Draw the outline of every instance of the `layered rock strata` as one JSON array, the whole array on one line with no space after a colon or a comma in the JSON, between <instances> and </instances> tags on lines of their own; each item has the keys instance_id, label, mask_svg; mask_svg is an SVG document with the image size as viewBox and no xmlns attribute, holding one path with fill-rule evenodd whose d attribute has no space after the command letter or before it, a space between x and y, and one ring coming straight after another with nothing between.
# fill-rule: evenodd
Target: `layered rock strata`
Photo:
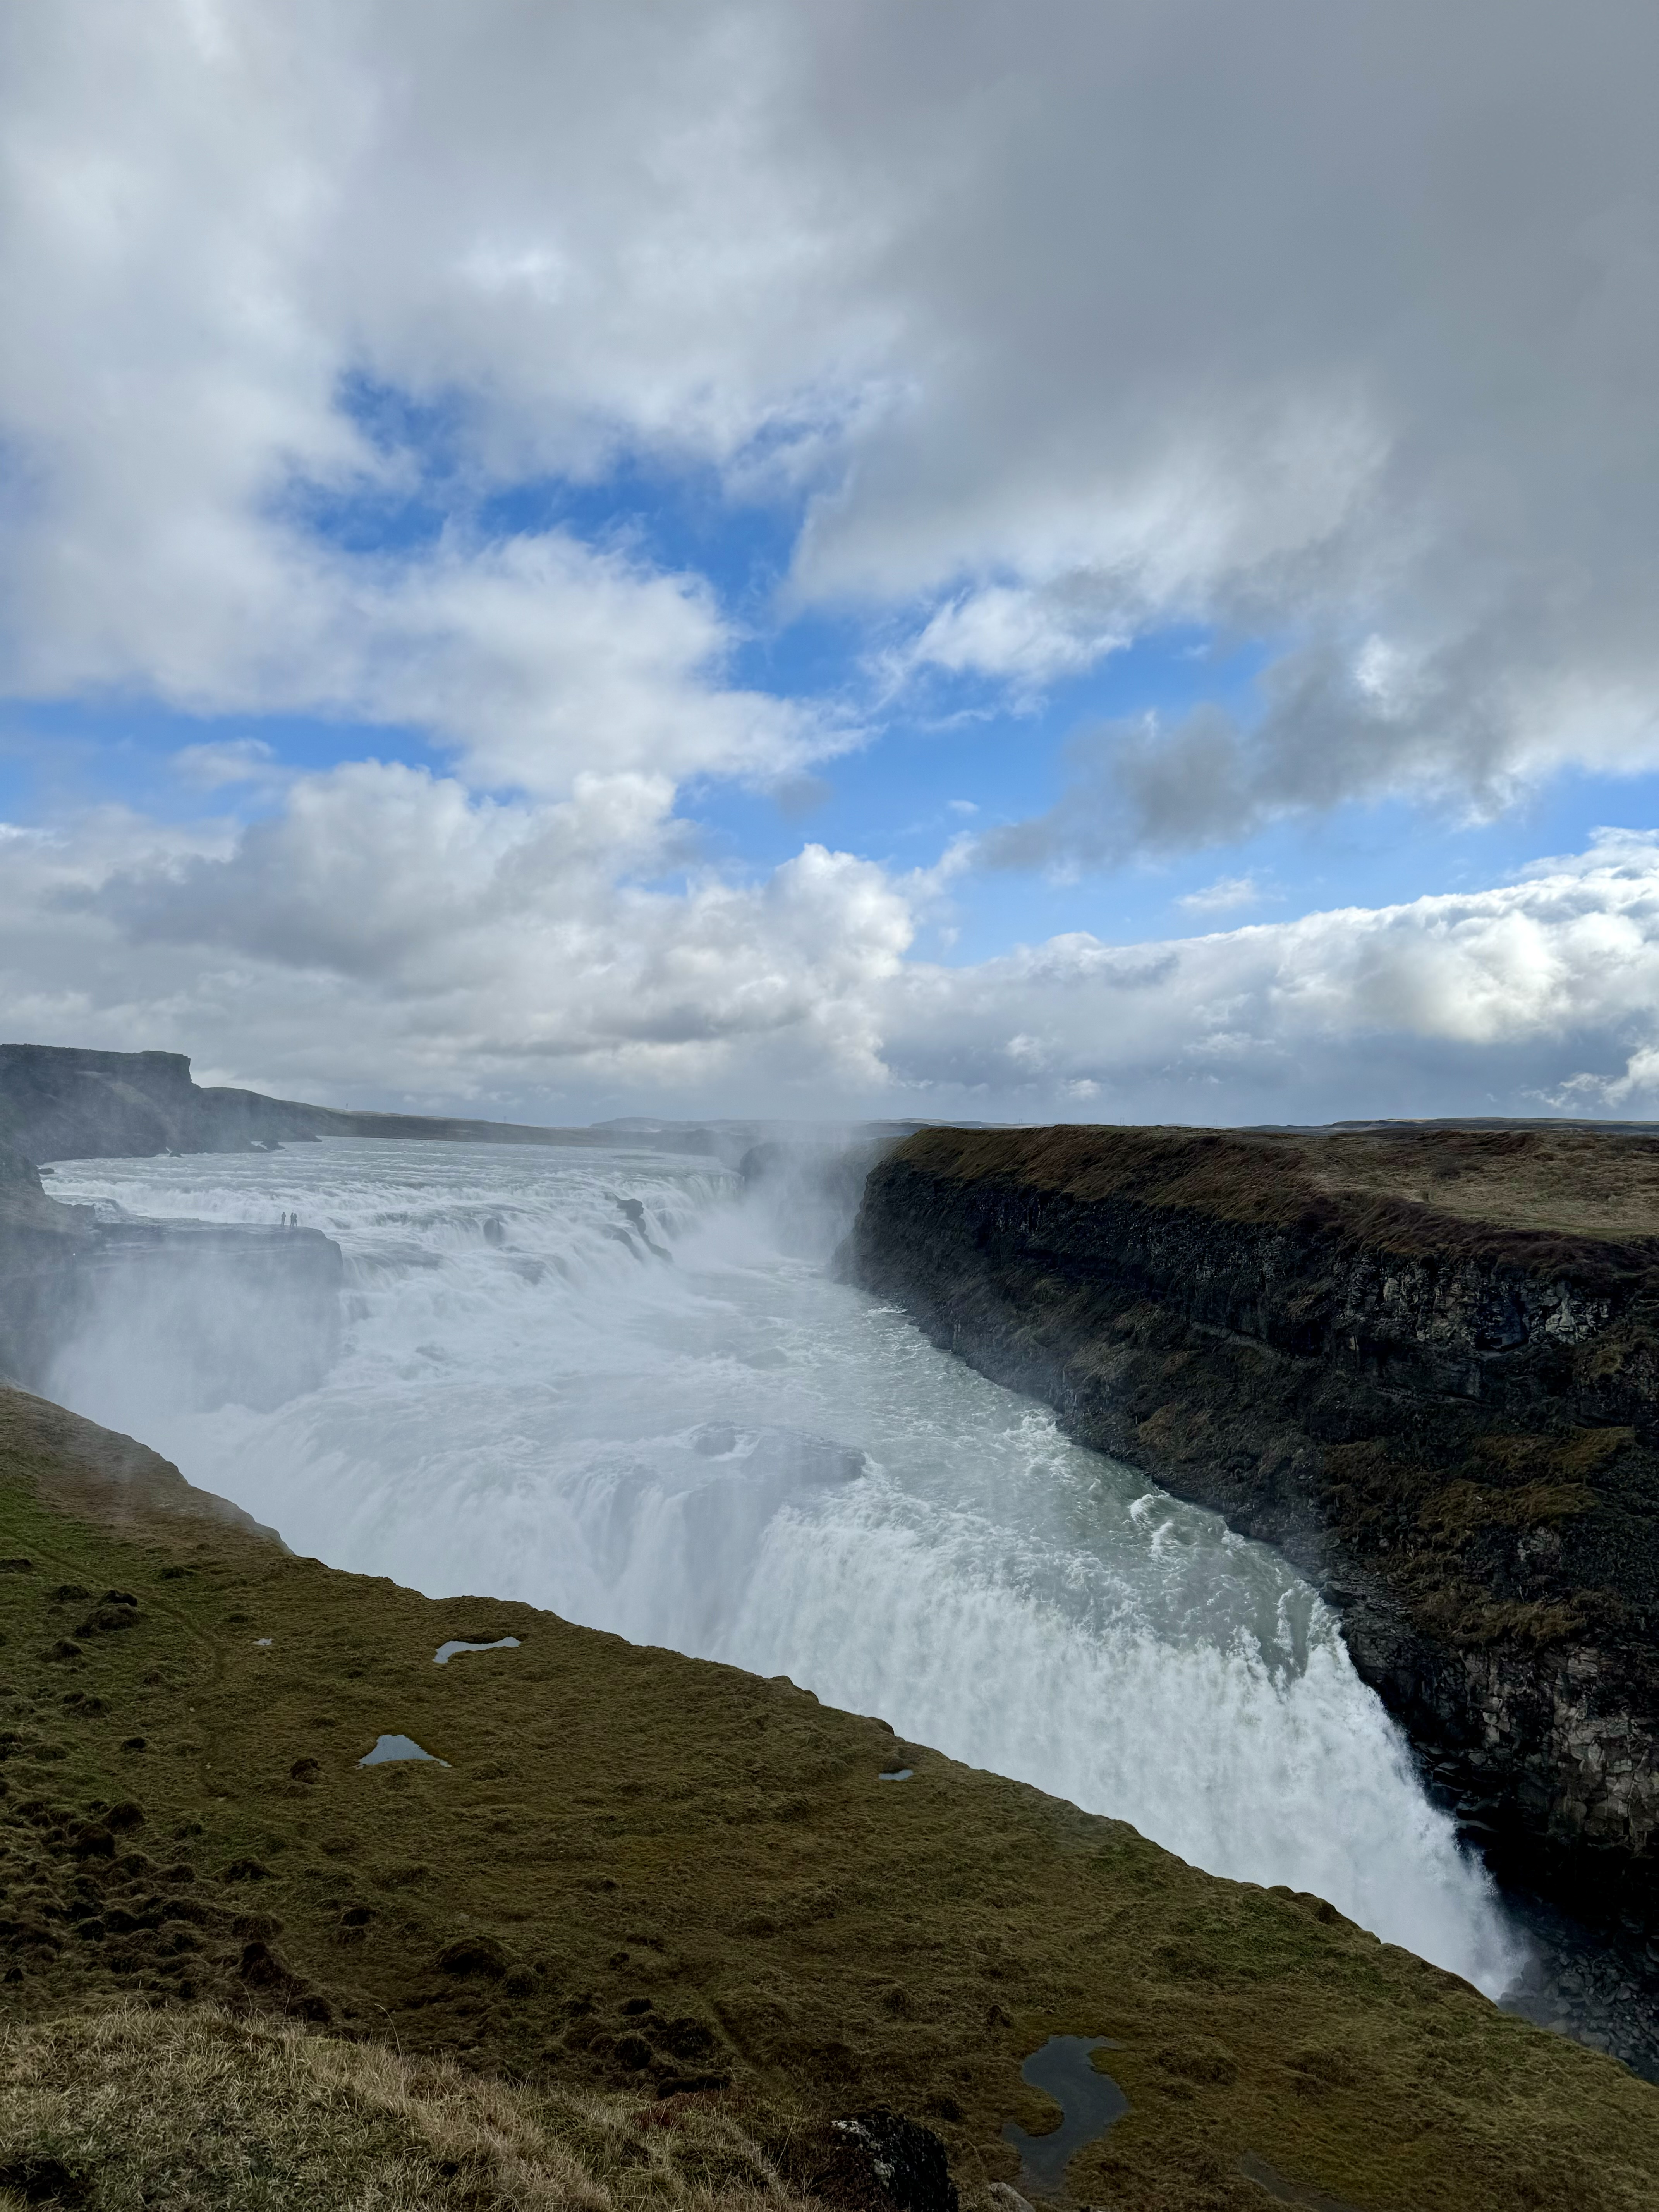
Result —
<instances>
[{"instance_id":1,"label":"layered rock strata","mask_svg":"<svg viewBox=\"0 0 1659 2212\"><path fill-rule=\"evenodd\" d=\"M1079 1129L920 1133L873 1169L842 1264L859 1282L903 1304L930 1335L995 1379L1047 1400L1067 1431L1285 1551L1340 1610L1356 1664L1414 1737L1443 1796L1501 1873L1650 1917L1659 1878L1659 1139L1548 1130L1392 1132L1345 1134Z\"/></svg>"}]
</instances>

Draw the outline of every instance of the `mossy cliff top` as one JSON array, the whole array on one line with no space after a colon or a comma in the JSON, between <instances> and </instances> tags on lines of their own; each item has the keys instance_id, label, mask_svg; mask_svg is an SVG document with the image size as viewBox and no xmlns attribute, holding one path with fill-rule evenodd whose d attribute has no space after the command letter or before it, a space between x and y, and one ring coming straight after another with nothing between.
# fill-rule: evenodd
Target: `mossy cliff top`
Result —
<instances>
[{"instance_id":1,"label":"mossy cliff top","mask_svg":"<svg viewBox=\"0 0 1659 2212\"><path fill-rule=\"evenodd\" d=\"M1659 2197L1659 2094L1611 2061L1501 2013L1462 1983L1352 1926L1318 1899L1206 1877L1116 1823L895 1740L881 1721L828 1711L799 1689L581 1629L527 1606L439 1600L300 1559L137 1446L17 1393L0 1394L0 1612L7 1692L0 1717L5 2007L32 2036L135 1999L173 2019L206 2000L308 2022L313 2034L456 2060L532 2094L630 2095L673 2109L743 2110L755 2137L880 2103L921 2119L944 2139L969 2204L1017 2170L1002 2125L1048 2126L1054 2108L1020 2081L1021 2061L1053 2032L1104 2036L1130 2111L1071 2171L1077 2198L1121 2208L1253 2208L1267 2201L1241 2160L1367 2212L1558 2205L1634 2212ZM395 1732L448 1763L357 1764L380 1735ZM433 1662L441 1643L510 1636L520 1646ZM12 2046L13 2081L43 2062L27 2041Z\"/></svg>"},{"instance_id":2,"label":"mossy cliff top","mask_svg":"<svg viewBox=\"0 0 1659 2212\"><path fill-rule=\"evenodd\" d=\"M1659 1268L1659 1137L1563 1128L1483 1130L1427 1127L1313 1133L1062 1125L1033 1129L927 1130L908 1139L892 1157L933 1176L968 1182L990 1178L1091 1204L1114 1198L1264 1227L1318 1228L1408 1252L1480 1255L1594 1270Z\"/></svg>"}]
</instances>

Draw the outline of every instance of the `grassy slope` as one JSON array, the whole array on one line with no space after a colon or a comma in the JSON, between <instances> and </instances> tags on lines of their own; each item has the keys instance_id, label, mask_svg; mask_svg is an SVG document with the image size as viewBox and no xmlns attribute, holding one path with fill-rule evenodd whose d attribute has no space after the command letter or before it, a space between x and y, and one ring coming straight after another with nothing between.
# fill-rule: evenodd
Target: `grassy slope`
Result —
<instances>
[{"instance_id":1,"label":"grassy slope","mask_svg":"<svg viewBox=\"0 0 1659 2212\"><path fill-rule=\"evenodd\" d=\"M185 1487L165 1462L16 1393L0 1395L0 1558L32 1564L0 1572L4 1680L0 1915L12 1965L0 1993L12 2018L36 2023L134 1997L165 2007L206 1997L294 2015L531 2085L613 2091L726 2077L765 2109L827 2113L880 2100L926 2119L945 2140L967 2190L1015 2171L1001 2124L1048 2124L1054 2108L1018 2079L1020 2060L1052 2031L1107 2034L1131 2112L1072 2169L1078 2196L1123 2208L1260 2206L1241 2155L1369 2211L1553 2205L1632 2212L1659 2199L1659 2094L1606 2059L1500 2014L1460 1982L1358 1930L1316 1900L1206 1877L1118 1824L908 1746L914 1780L878 1781L896 1746L881 1723L824 1710L803 1691L580 1629L525 1607L420 1595L295 1558ZM356 1761L381 1731L405 1731L451 1764L358 1769ZM431 1663L441 1640L507 1634L522 1648Z\"/></svg>"}]
</instances>

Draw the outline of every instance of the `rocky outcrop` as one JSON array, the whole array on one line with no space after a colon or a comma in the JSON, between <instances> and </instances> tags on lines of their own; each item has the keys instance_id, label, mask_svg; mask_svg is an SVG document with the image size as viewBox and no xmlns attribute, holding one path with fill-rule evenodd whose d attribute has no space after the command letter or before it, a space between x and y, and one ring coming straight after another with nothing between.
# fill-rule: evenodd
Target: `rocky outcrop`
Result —
<instances>
[{"instance_id":1,"label":"rocky outcrop","mask_svg":"<svg viewBox=\"0 0 1659 2212\"><path fill-rule=\"evenodd\" d=\"M1447 1801L1504 1874L1652 1911L1659 1866L1659 1145L1650 1139L1443 1130L1370 1136L1067 1129L920 1133L874 1168L842 1260L847 1273L904 1305L930 1334L998 1380L1048 1400L1070 1432L1284 1549L1340 1609L1356 1663L1409 1729Z\"/></svg>"},{"instance_id":2,"label":"rocky outcrop","mask_svg":"<svg viewBox=\"0 0 1659 2212\"><path fill-rule=\"evenodd\" d=\"M37 1165L67 1158L146 1157L165 1152L194 1152L244 1151L317 1135L313 1117L323 1110L236 1090L203 1090L192 1083L188 1057L165 1052L117 1053L24 1044L0 1044L0 1139Z\"/></svg>"},{"instance_id":3,"label":"rocky outcrop","mask_svg":"<svg viewBox=\"0 0 1659 2212\"><path fill-rule=\"evenodd\" d=\"M100 1221L91 1206L61 1205L46 1195L36 1166L15 1151L0 1144L0 1380L40 1391L53 1386L60 1362L80 1340L94 1337L100 1356L166 1367L176 1401L206 1407L227 1400L267 1407L320 1382L338 1349L343 1261L338 1245L315 1231L183 1222Z\"/></svg>"}]
</instances>

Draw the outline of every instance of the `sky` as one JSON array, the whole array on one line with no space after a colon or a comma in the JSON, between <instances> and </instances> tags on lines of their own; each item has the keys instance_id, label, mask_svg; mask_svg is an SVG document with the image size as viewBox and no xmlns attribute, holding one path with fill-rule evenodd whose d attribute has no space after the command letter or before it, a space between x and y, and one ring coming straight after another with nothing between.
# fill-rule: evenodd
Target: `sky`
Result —
<instances>
[{"instance_id":1,"label":"sky","mask_svg":"<svg viewBox=\"0 0 1659 2212\"><path fill-rule=\"evenodd\" d=\"M0 13L0 1023L7 1040L190 1053L198 1078L326 1102L576 1122L632 1113L1237 1123L1408 1115L1659 1115L1659 16L1646 0L58 0Z\"/></svg>"}]
</instances>

